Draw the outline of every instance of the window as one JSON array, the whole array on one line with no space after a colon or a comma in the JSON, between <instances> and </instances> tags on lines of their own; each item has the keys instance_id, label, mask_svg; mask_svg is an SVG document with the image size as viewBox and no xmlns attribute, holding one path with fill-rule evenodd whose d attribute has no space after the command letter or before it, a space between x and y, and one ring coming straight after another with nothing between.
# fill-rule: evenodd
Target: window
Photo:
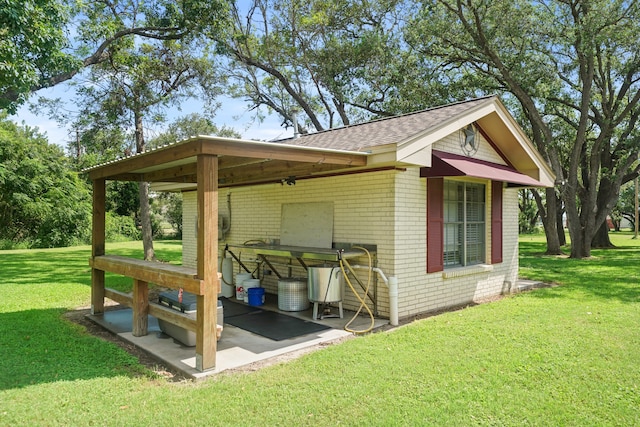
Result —
<instances>
[{"instance_id":1,"label":"window","mask_svg":"<svg viewBox=\"0 0 640 427\"><path fill-rule=\"evenodd\" d=\"M486 208L485 185L446 180L441 177L427 177L427 273L442 272L445 266L450 267L484 263L488 228L485 216ZM491 246L490 263L495 264L503 262L503 248L502 207L504 182L492 181L490 185L491 193L490 218L491 238Z\"/></svg>"},{"instance_id":2,"label":"window","mask_svg":"<svg viewBox=\"0 0 640 427\"><path fill-rule=\"evenodd\" d=\"M445 180L443 191L444 206L443 217L443 255L444 267L462 266L485 263L485 232L486 228L485 219L485 185L479 184Z\"/></svg>"}]
</instances>

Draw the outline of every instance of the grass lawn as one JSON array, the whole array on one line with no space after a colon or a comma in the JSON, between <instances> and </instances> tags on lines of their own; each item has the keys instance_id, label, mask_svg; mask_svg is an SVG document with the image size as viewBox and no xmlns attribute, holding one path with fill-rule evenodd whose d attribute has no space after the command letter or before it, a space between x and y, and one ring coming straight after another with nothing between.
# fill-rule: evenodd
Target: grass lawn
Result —
<instances>
[{"instance_id":1,"label":"grass lawn","mask_svg":"<svg viewBox=\"0 0 640 427\"><path fill-rule=\"evenodd\" d=\"M512 296L493 302L421 320L388 332L365 336L309 354L294 361L249 373L219 375L201 382L172 383L156 377L120 348L91 336L61 316L67 310L88 303L90 294L88 261L89 247L48 250L0 251L0 425L349 425L378 426L399 425L578 425L640 425L640 242L627 235L613 235L617 250L594 250L592 259L579 261L539 255L546 249L542 236L521 236L521 275L562 285ZM160 242L155 245L161 259L180 260L180 242ZM141 243L109 244L107 252L129 255L141 252ZM124 279L117 284L124 289L130 284Z\"/></svg>"}]
</instances>

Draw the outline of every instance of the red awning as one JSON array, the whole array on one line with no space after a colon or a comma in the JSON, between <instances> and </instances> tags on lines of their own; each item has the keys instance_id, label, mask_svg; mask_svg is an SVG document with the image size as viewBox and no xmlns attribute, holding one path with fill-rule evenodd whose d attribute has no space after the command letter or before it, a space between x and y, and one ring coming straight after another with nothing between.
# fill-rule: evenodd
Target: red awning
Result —
<instances>
[{"instance_id":1,"label":"red awning","mask_svg":"<svg viewBox=\"0 0 640 427\"><path fill-rule=\"evenodd\" d=\"M467 176L488 179L505 182L518 186L535 187L545 187L542 183L535 179L519 172L512 167L445 152L434 150L432 151L433 159L431 168L425 167L421 168L421 177L434 177Z\"/></svg>"}]
</instances>

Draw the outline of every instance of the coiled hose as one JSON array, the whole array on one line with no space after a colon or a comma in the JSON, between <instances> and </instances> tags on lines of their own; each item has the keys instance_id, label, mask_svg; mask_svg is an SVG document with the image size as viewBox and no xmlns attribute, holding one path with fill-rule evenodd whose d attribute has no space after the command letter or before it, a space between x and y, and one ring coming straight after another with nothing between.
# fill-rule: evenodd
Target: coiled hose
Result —
<instances>
[{"instance_id":1,"label":"coiled hose","mask_svg":"<svg viewBox=\"0 0 640 427\"><path fill-rule=\"evenodd\" d=\"M340 257L339 258L340 267L344 277L351 290L360 303L360 306L354 315L345 326L343 330L356 334L363 334L369 332L373 329L375 320L372 312L367 305L365 300L358 294L349 278L346 270L345 269L345 264L351 273L356 277L356 273L348 262ZM360 330L351 329L350 326L361 312L364 307L368 313L371 320L370 326L366 329ZM369 265L367 283L364 291L365 297L368 293L372 276L372 258L370 253L365 247L354 246L353 249L359 249L367 254Z\"/></svg>"}]
</instances>

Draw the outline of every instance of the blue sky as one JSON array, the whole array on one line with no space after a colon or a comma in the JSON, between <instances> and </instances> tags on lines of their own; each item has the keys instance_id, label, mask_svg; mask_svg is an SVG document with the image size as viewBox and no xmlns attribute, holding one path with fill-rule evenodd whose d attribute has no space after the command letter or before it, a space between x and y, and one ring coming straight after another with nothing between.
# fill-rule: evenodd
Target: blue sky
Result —
<instances>
[{"instance_id":1,"label":"blue sky","mask_svg":"<svg viewBox=\"0 0 640 427\"><path fill-rule=\"evenodd\" d=\"M218 127L228 126L234 129L240 133L244 139L269 140L287 138L293 135L293 129L286 129L281 126L281 120L275 115L270 115L265 118L262 123L258 122L253 111L248 111L247 106L240 100L228 98L222 98L219 100L222 106L213 120ZM50 143L66 147L69 140L68 129L60 126L57 122L51 119L45 114L35 114L30 111L28 105L23 105L15 115L8 118L20 123L24 121L29 126L39 128L41 132L46 132ZM31 101L35 101L40 96L51 98L61 98L67 108L72 109L73 87L66 84L60 84L53 88L40 90L32 96ZM168 123L181 116L194 112L202 111L202 104L198 101L189 101L182 106L182 112L176 108L170 109L167 115ZM162 128L150 129L151 134L162 132Z\"/></svg>"}]
</instances>

